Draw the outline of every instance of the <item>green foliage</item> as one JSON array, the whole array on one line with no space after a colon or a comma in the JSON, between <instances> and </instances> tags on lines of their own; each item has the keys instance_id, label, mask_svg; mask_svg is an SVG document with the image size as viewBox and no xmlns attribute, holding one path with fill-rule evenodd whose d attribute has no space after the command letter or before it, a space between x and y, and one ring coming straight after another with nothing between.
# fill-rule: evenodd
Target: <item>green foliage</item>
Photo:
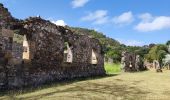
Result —
<instances>
[{"instance_id":1,"label":"green foliage","mask_svg":"<svg viewBox=\"0 0 170 100\"><path fill-rule=\"evenodd\" d=\"M79 28L67 27L67 28L71 29L74 33L82 35L86 35L93 38L97 38L100 42L102 45L103 52L105 53L105 57L106 59L111 58L112 58L114 62L120 62L121 56L121 51L123 50L121 44L117 41L111 38L107 37L101 33L94 30L91 30L83 28Z\"/></svg>"},{"instance_id":2,"label":"green foliage","mask_svg":"<svg viewBox=\"0 0 170 100\"><path fill-rule=\"evenodd\" d=\"M18 43L21 44L23 43L23 36L18 34L14 34L13 41Z\"/></svg>"},{"instance_id":3,"label":"green foliage","mask_svg":"<svg viewBox=\"0 0 170 100\"><path fill-rule=\"evenodd\" d=\"M154 60L159 60L157 61L162 62L162 59L166 57L165 56L167 53L168 52L167 49L166 45L158 44L160 45L154 45L156 46L152 47L148 54L146 55L146 59L150 61L151 62Z\"/></svg>"},{"instance_id":4,"label":"green foliage","mask_svg":"<svg viewBox=\"0 0 170 100\"><path fill-rule=\"evenodd\" d=\"M148 55L149 49L149 48L142 47L134 51L136 54L140 55L140 57L144 58L147 53Z\"/></svg>"},{"instance_id":5,"label":"green foliage","mask_svg":"<svg viewBox=\"0 0 170 100\"><path fill-rule=\"evenodd\" d=\"M170 40L166 42L166 45L170 45Z\"/></svg>"},{"instance_id":6,"label":"green foliage","mask_svg":"<svg viewBox=\"0 0 170 100\"><path fill-rule=\"evenodd\" d=\"M159 50L157 56L158 56L158 60L161 64L162 63L162 59L164 59L166 54L167 54L167 52L163 50Z\"/></svg>"},{"instance_id":7,"label":"green foliage","mask_svg":"<svg viewBox=\"0 0 170 100\"><path fill-rule=\"evenodd\" d=\"M112 58L115 63L122 61L121 60L121 54L124 49L122 46L118 46L116 47L108 47L108 49L106 53L105 54L105 58Z\"/></svg>"},{"instance_id":8,"label":"green foliage","mask_svg":"<svg viewBox=\"0 0 170 100\"><path fill-rule=\"evenodd\" d=\"M66 27L70 29L77 34L90 36L90 37L99 39L100 43L102 43L102 45L111 46L116 46L121 44L117 41L111 38L107 37L102 33L100 32L96 32L98 31L88 29L75 27Z\"/></svg>"},{"instance_id":9,"label":"green foliage","mask_svg":"<svg viewBox=\"0 0 170 100\"><path fill-rule=\"evenodd\" d=\"M124 51L133 52L141 56L142 57L149 52L149 48L142 47L136 46L127 46L123 44L121 44L117 41L111 38L107 37L101 33L94 30L91 30L83 28L67 27L67 28L72 30L74 33L82 35L88 35L89 37L96 38L99 40L102 45L103 51L104 52L106 61L107 61L107 59L111 58L116 63L121 61L121 53Z\"/></svg>"},{"instance_id":10,"label":"green foliage","mask_svg":"<svg viewBox=\"0 0 170 100\"><path fill-rule=\"evenodd\" d=\"M69 49L67 48L68 42L64 42L64 50L65 50Z\"/></svg>"}]
</instances>

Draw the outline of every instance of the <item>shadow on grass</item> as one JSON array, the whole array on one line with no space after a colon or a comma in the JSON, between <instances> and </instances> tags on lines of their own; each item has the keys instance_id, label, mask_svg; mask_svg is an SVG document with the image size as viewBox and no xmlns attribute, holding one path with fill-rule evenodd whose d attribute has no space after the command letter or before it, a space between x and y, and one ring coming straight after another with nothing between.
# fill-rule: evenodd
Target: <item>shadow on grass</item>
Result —
<instances>
[{"instance_id":1,"label":"shadow on grass","mask_svg":"<svg viewBox=\"0 0 170 100\"><path fill-rule=\"evenodd\" d=\"M78 78L70 79L62 80L57 82L47 83L37 87L26 87L22 89L12 90L10 90L0 91L0 97L5 96L9 96L11 98L15 96L13 95L22 94L34 92L40 90L47 89L52 87L61 86L72 84L78 82L90 80L95 80L105 78L111 77L119 75L120 74L109 74L102 76L98 76L83 78Z\"/></svg>"},{"instance_id":2,"label":"shadow on grass","mask_svg":"<svg viewBox=\"0 0 170 100\"><path fill-rule=\"evenodd\" d=\"M40 99L51 96L56 95L58 99L59 98L67 98L65 97L72 99L76 99L74 98L81 99L98 99L96 98L98 97L92 96L97 94L99 99L103 99L99 97L103 97L100 95L105 95L114 97L116 98L107 98L110 99L115 99L119 97L121 97L122 100L130 100L135 98L136 100L139 99L143 98L150 92L143 91L139 89L136 87L130 87L124 84L124 85L115 84L115 83L108 84L104 84L89 82L91 83L86 84L84 83L80 84L76 84L72 87L67 88L62 90L58 90L50 92L50 91L46 93L42 94L39 94L35 96L31 96L18 98L14 96L9 97L12 99L20 99L24 100L31 99L31 100L33 99L35 100ZM71 94L72 95L65 95L67 94ZM77 94L72 94L74 93L76 93ZM57 95L60 94L62 95Z\"/></svg>"}]
</instances>

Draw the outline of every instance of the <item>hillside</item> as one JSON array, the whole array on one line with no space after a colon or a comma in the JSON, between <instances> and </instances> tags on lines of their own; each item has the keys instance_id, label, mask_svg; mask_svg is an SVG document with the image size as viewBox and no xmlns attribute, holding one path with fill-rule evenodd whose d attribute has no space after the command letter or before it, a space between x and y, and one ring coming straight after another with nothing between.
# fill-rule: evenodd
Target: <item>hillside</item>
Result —
<instances>
[{"instance_id":1,"label":"hillside","mask_svg":"<svg viewBox=\"0 0 170 100\"><path fill-rule=\"evenodd\" d=\"M148 51L148 48L135 46L127 46L118 42L117 40L107 37L107 36L100 32L98 32L94 30L83 28L75 27L71 27L67 26L67 28L73 31L74 33L82 35L89 35L87 36L92 37L98 39L99 39L100 43L102 44L103 50L105 54L105 60L108 61L108 59L113 59L114 62L120 62L121 60L121 55L122 51L134 52L137 53L143 57Z\"/></svg>"},{"instance_id":2,"label":"hillside","mask_svg":"<svg viewBox=\"0 0 170 100\"><path fill-rule=\"evenodd\" d=\"M102 45L103 51L104 51L106 60L109 58L113 58L114 57L110 55L109 52L118 47L121 47L121 44L116 40L108 37L102 33L100 32L98 32L94 30L84 28L74 27L68 27L67 25L67 29L68 28L74 32L74 33L82 35L88 35L90 37L98 39ZM120 60L120 57L117 59ZM119 55L121 54L120 52Z\"/></svg>"},{"instance_id":3,"label":"hillside","mask_svg":"<svg viewBox=\"0 0 170 100\"><path fill-rule=\"evenodd\" d=\"M87 35L91 37L99 39L99 40L103 45L110 46L119 46L120 44L117 40L107 37L105 37L107 36L103 34L103 33L95 31L96 30L92 30L84 28L72 27L67 27L70 29L74 32L81 35Z\"/></svg>"}]
</instances>

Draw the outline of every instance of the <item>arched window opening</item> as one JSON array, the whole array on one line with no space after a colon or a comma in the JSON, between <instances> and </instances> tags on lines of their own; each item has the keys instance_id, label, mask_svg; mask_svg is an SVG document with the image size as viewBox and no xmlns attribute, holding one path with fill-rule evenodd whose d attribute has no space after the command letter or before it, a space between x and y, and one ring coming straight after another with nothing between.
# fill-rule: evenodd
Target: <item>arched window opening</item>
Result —
<instances>
[{"instance_id":1,"label":"arched window opening","mask_svg":"<svg viewBox=\"0 0 170 100\"><path fill-rule=\"evenodd\" d=\"M73 57L72 48L71 44L70 44L67 42L65 42L64 45L64 62L71 63L73 62Z\"/></svg>"},{"instance_id":2,"label":"arched window opening","mask_svg":"<svg viewBox=\"0 0 170 100\"><path fill-rule=\"evenodd\" d=\"M92 53L91 64L96 65L98 62L96 54L94 50L92 48Z\"/></svg>"},{"instance_id":3,"label":"arched window opening","mask_svg":"<svg viewBox=\"0 0 170 100\"><path fill-rule=\"evenodd\" d=\"M29 48L29 43L27 39L26 35L24 35L23 46L23 59L25 59L29 60L30 56L29 53L30 55Z\"/></svg>"},{"instance_id":4,"label":"arched window opening","mask_svg":"<svg viewBox=\"0 0 170 100\"><path fill-rule=\"evenodd\" d=\"M132 68L132 64L133 60L132 62L133 58L131 55L129 58L129 67Z\"/></svg>"}]
</instances>

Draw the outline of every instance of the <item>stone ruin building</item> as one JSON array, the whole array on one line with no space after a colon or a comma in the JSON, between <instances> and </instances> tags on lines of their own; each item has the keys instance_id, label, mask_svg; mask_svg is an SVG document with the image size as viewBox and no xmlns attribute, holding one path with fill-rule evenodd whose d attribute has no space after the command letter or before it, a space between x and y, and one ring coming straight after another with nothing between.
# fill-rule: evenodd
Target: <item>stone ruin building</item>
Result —
<instances>
[{"instance_id":1,"label":"stone ruin building","mask_svg":"<svg viewBox=\"0 0 170 100\"><path fill-rule=\"evenodd\" d=\"M121 61L122 69L124 72L134 72L141 71L146 69L144 65L143 66L143 62L140 56L135 54L136 53L122 52L122 57Z\"/></svg>"},{"instance_id":2,"label":"stone ruin building","mask_svg":"<svg viewBox=\"0 0 170 100\"><path fill-rule=\"evenodd\" d=\"M42 84L57 81L76 78L83 77L97 76L101 75L105 75L104 64L104 56L101 45L98 40L84 35L79 35L75 34L71 31L61 26L57 26L49 21L43 19L39 17L31 17L25 20L20 20L12 17L7 8L4 8L2 4L0 4L0 89L14 88L18 88L28 86L38 86Z\"/></svg>"}]
</instances>

